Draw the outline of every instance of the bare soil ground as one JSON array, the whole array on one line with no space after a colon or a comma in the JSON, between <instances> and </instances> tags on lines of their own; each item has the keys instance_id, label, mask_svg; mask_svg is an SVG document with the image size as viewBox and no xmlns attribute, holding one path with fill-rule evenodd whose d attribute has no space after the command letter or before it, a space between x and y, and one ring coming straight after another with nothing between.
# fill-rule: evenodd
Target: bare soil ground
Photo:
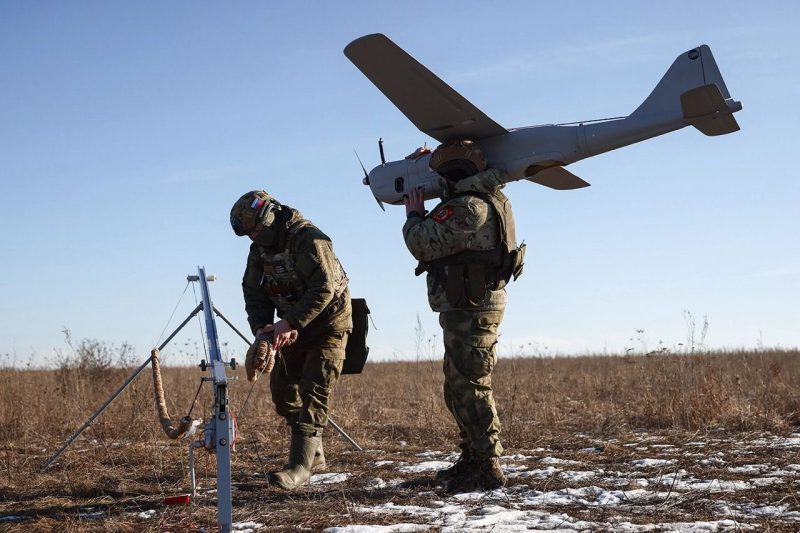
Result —
<instances>
[{"instance_id":1,"label":"bare soil ground","mask_svg":"<svg viewBox=\"0 0 800 533\"><path fill-rule=\"evenodd\" d=\"M800 377L796 352L743 352L685 356L598 357L506 360L496 369L495 384L506 448L502 462L510 483L502 491L447 495L433 484L434 472L456 459L455 431L441 400L439 362L369 364L364 375L342 379L332 415L366 451L355 452L330 428L325 436L328 472L315 475L310 486L288 494L270 487L265 475L286 462L287 431L272 412L266 383L260 381L247 406L242 405L251 385L241 380L232 391L232 404L241 410L233 473L236 530L441 531L581 530L586 531L800 531L800 434L797 429ZM198 495L190 505L167 506L164 497L188 492L187 457L188 439L172 441L163 436L154 416L150 375L143 375L78 439L51 470L39 472L43 463L131 371L63 368L49 371L0 370L0 531L211 531L216 530L215 457L197 451ZM185 414L199 385L199 369L165 369L165 384L174 414ZM201 390L196 416L204 416L210 404L209 390Z\"/></svg>"}]
</instances>

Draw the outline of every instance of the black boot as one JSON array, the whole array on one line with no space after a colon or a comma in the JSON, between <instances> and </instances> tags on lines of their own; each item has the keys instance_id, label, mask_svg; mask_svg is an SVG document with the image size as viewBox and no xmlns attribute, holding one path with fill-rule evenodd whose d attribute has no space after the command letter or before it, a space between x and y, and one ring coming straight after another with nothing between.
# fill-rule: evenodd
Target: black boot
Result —
<instances>
[{"instance_id":1,"label":"black boot","mask_svg":"<svg viewBox=\"0 0 800 533\"><path fill-rule=\"evenodd\" d=\"M445 486L449 481L455 477L463 475L473 469L475 467L471 463L471 456L468 448L463 450L459 458L453 465L446 469L437 471L435 478L436 485Z\"/></svg>"},{"instance_id":2,"label":"black boot","mask_svg":"<svg viewBox=\"0 0 800 533\"><path fill-rule=\"evenodd\" d=\"M488 491L502 488L506 483L507 479L503 473L498 458L493 457L491 458L473 458L465 468L445 482L444 487L445 491L452 494L458 493L478 491Z\"/></svg>"},{"instance_id":3,"label":"black boot","mask_svg":"<svg viewBox=\"0 0 800 533\"><path fill-rule=\"evenodd\" d=\"M507 479L502 470L499 459L495 457L479 460L475 474L475 489L485 491L493 490L501 488L506 485Z\"/></svg>"}]
</instances>

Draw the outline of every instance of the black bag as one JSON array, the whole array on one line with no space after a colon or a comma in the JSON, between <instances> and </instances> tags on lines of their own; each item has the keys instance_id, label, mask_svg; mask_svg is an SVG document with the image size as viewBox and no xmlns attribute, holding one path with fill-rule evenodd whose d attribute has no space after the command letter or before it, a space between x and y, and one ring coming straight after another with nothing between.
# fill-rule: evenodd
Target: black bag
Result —
<instances>
[{"instance_id":1,"label":"black bag","mask_svg":"<svg viewBox=\"0 0 800 533\"><path fill-rule=\"evenodd\" d=\"M351 300L353 329L348 338L346 348L346 358L342 370L342 374L360 374L362 371L368 356L369 348L367 345L367 338L369 323L369 316L370 312L365 299L357 298Z\"/></svg>"}]
</instances>

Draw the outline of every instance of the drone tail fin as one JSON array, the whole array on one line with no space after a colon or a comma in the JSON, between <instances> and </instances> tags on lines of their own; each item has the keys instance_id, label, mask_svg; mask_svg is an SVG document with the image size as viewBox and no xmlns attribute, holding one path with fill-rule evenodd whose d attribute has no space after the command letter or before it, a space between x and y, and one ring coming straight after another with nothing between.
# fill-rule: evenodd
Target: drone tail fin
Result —
<instances>
[{"instance_id":1,"label":"drone tail fin","mask_svg":"<svg viewBox=\"0 0 800 533\"><path fill-rule=\"evenodd\" d=\"M711 51L707 45L702 45L678 56L651 93L629 118L636 120L682 121L683 125L692 125L707 135L719 135L734 132L740 128L731 114L742 109L741 103L732 99Z\"/></svg>"}]
</instances>

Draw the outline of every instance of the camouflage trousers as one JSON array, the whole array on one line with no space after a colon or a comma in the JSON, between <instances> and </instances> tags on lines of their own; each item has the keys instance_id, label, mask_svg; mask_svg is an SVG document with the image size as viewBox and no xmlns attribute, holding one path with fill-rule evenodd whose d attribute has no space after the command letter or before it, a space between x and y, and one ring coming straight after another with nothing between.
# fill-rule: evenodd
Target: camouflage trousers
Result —
<instances>
[{"instance_id":1,"label":"camouflage trousers","mask_svg":"<svg viewBox=\"0 0 800 533\"><path fill-rule=\"evenodd\" d=\"M500 457L503 450L499 437L501 427L494 401L491 382L491 374L496 362L497 331L504 314L504 310L472 311L458 310L441 312L439 319L443 332L445 350L444 361L444 400L458 426L461 440L460 447L473 457L482 458Z\"/></svg>"},{"instance_id":2,"label":"camouflage trousers","mask_svg":"<svg viewBox=\"0 0 800 533\"><path fill-rule=\"evenodd\" d=\"M345 350L348 332L333 332L318 335L308 339L300 338L296 343L282 349L282 356L278 358L270 376L270 386L272 399L278 414L286 419L290 427L299 424L307 429L313 427L321 429L327 425L329 406L332 393L340 376L345 357Z\"/></svg>"}]
</instances>

